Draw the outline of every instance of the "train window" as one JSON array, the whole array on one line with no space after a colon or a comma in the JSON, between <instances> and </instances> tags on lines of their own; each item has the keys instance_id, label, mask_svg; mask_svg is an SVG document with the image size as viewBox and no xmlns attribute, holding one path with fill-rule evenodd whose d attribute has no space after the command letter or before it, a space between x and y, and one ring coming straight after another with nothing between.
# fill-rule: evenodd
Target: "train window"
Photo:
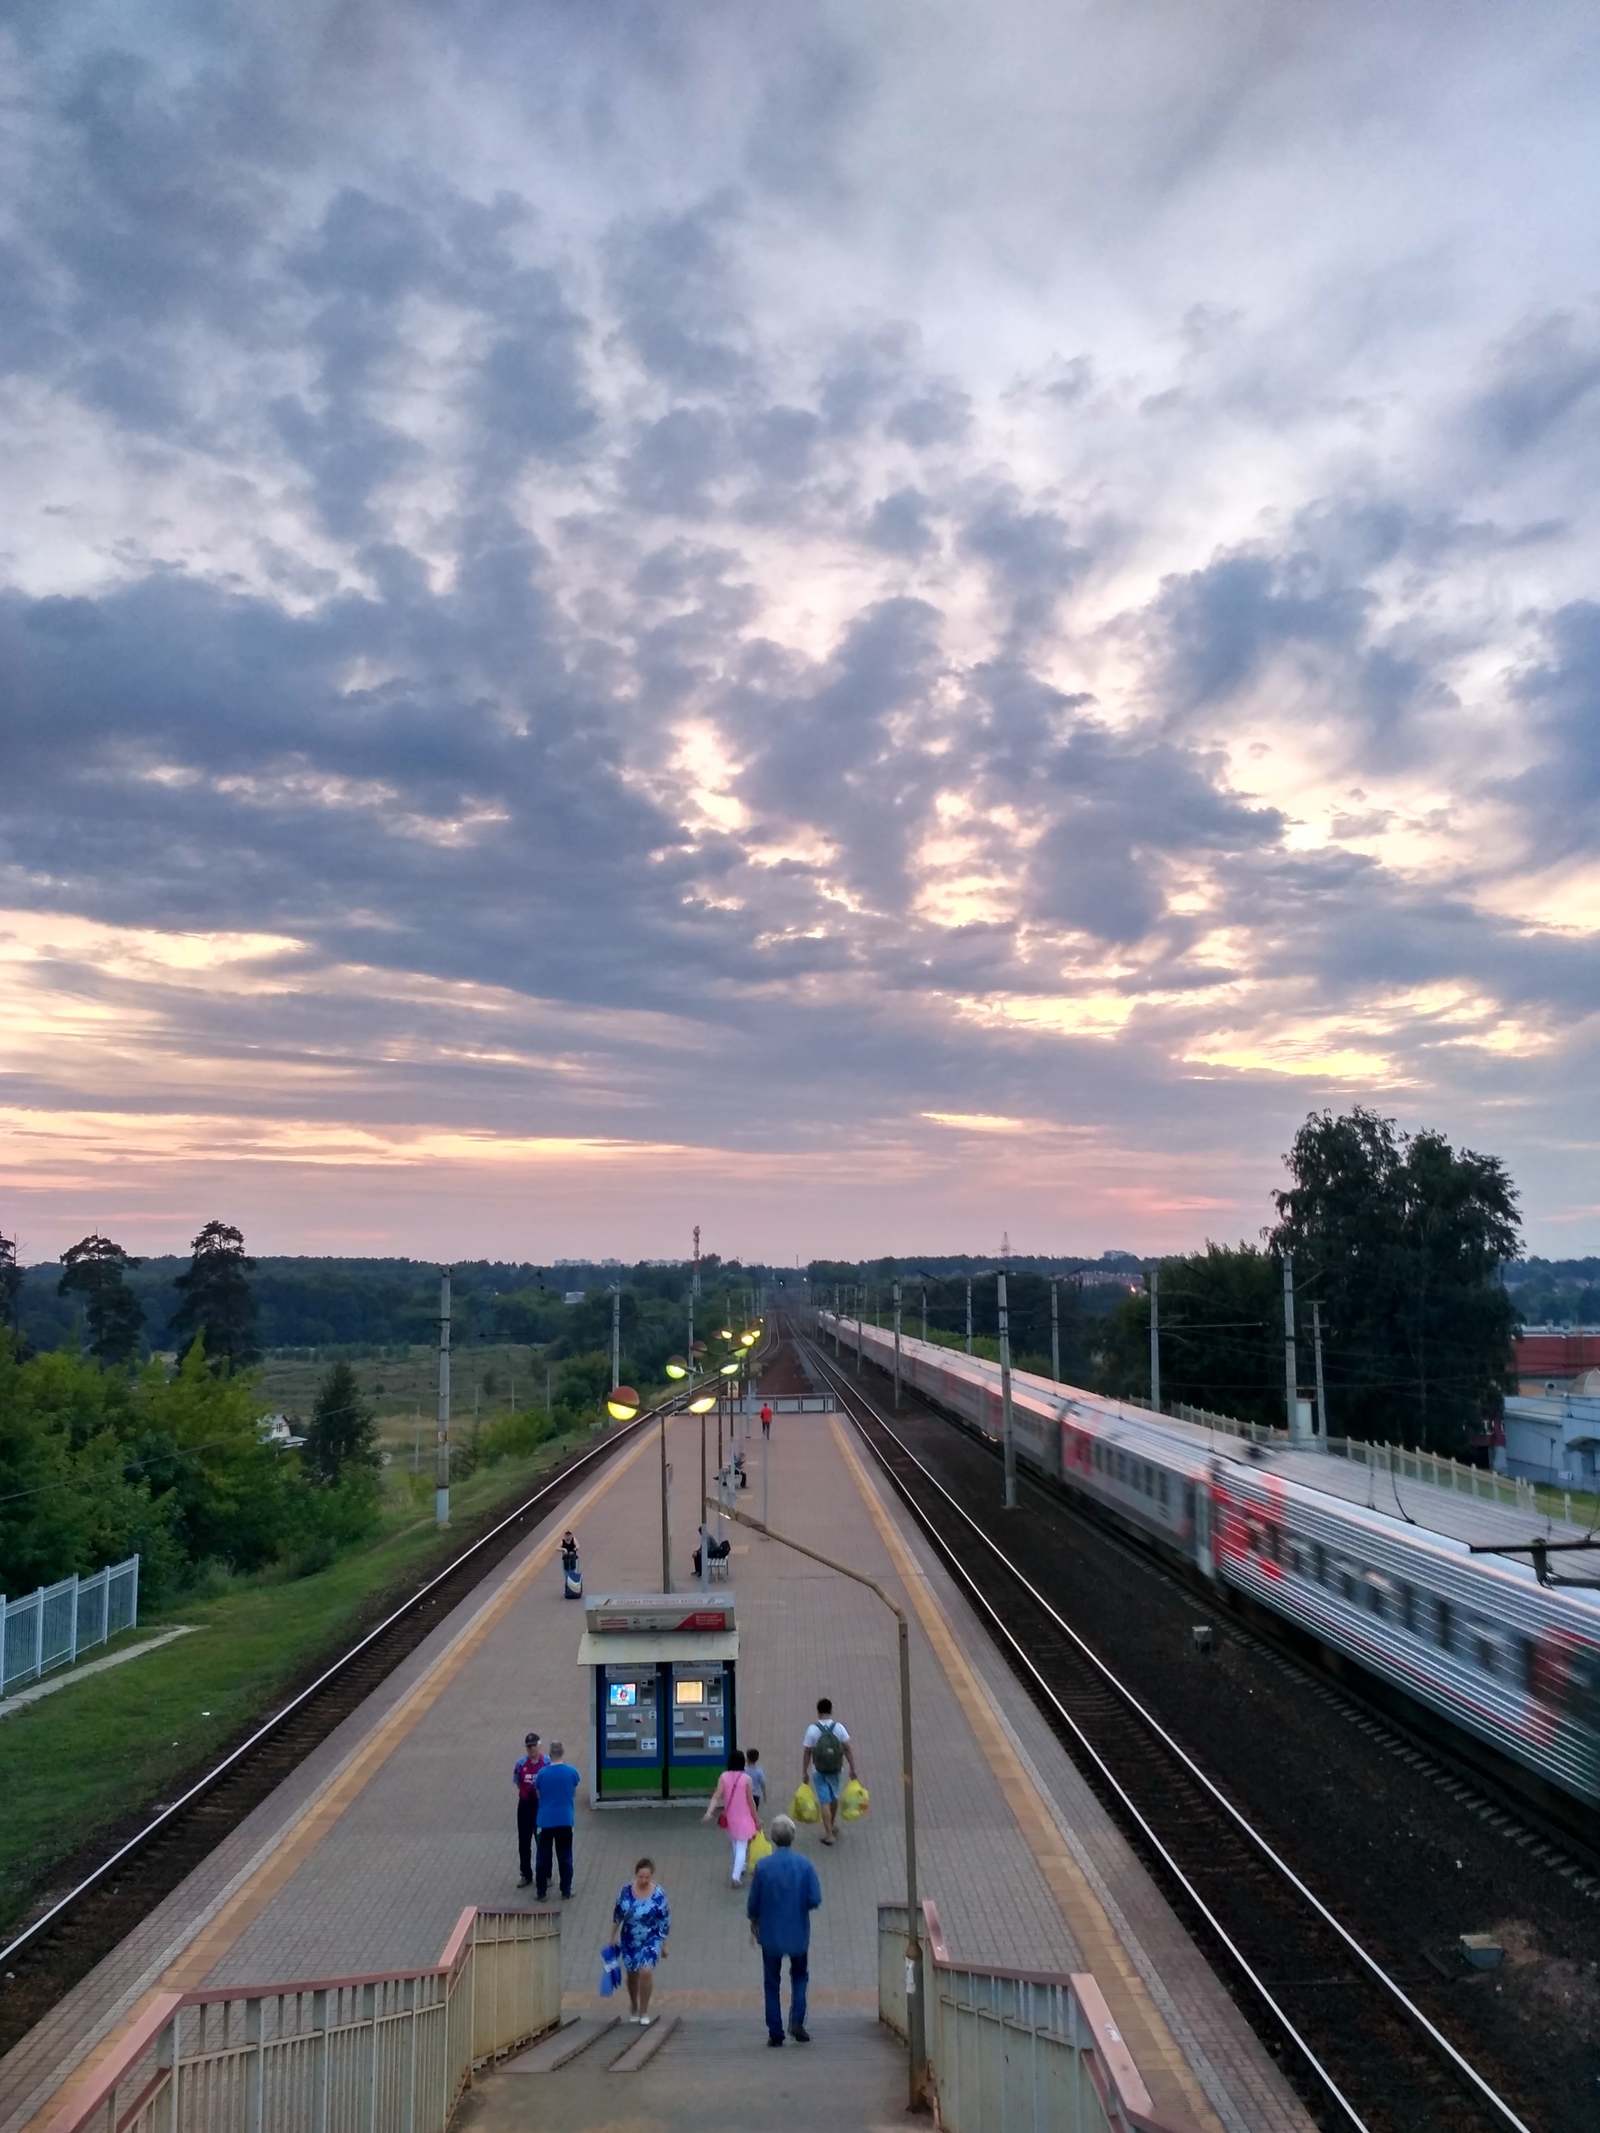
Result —
<instances>
[{"instance_id":1,"label":"train window","mask_svg":"<svg viewBox=\"0 0 1600 2133\"><path fill-rule=\"evenodd\" d=\"M1167 1507L1169 1499L1168 1488L1168 1475L1163 1469L1159 1474L1158 1479L1159 1499L1163 1508Z\"/></svg>"},{"instance_id":2,"label":"train window","mask_svg":"<svg viewBox=\"0 0 1600 2133\"><path fill-rule=\"evenodd\" d=\"M1357 1580L1353 1570L1346 1568L1342 1570L1340 1580L1343 1596L1347 1603L1354 1605L1357 1601Z\"/></svg>"},{"instance_id":3,"label":"train window","mask_svg":"<svg viewBox=\"0 0 1600 2133\"><path fill-rule=\"evenodd\" d=\"M1415 1632L1415 1596L1413 1588L1408 1584L1401 1583L1397 1589L1398 1603L1400 1618L1405 1629L1409 1632Z\"/></svg>"},{"instance_id":4,"label":"train window","mask_svg":"<svg viewBox=\"0 0 1600 2133\"><path fill-rule=\"evenodd\" d=\"M1326 1551L1322 1544L1314 1543L1312 1549L1313 1575L1318 1583L1326 1585L1328 1581L1328 1565Z\"/></svg>"},{"instance_id":5,"label":"train window","mask_svg":"<svg viewBox=\"0 0 1600 2133\"><path fill-rule=\"evenodd\" d=\"M1487 1675L1494 1676L1497 1671L1498 1653L1493 1639L1481 1633L1477 1636L1475 1646L1478 1669Z\"/></svg>"},{"instance_id":6,"label":"train window","mask_svg":"<svg viewBox=\"0 0 1600 2133\"><path fill-rule=\"evenodd\" d=\"M1453 1650L1454 1636L1453 1613L1450 1602L1440 1597L1436 1602L1436 1640L1441 1649L1447 1652Z\"/></svg>"},{"instance_id":7,"label":"train window","mask_svg":"<svg viewBox=\"0 0 1600 2133\"><path fill-rule=\"evenodd\" d=\"M1375 1573L1368 1573L1366 1584L1366 1601L1369 1612L1381 1618L1384 1613L1384 1592L1381 1579Z\"/></svg>"}]
</instances>

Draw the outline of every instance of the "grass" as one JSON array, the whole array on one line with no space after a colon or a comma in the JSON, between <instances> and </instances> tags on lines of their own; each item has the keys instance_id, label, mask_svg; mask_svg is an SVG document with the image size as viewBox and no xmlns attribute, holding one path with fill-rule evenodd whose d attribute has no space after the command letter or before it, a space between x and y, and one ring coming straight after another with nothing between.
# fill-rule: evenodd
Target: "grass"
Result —
<instances>
[{"instance_id":1,"label":"grass","mask_svg":"<svg viewBox=\"0 0 1600 2133\"><path fill-rule=\"evenodd\" d=\"M133 1811L174 1796L183 1778L204 1768L322 1654L339 1650L386 1589L416 1578L460 1549L469 1527L573 1448L571 1437L550 1440L528 1459L480 1470L452 1489L453 1536L439 1536L431 1518L431 1486L392 1469L383 1524L375 1537L315 1575L294 1579L271 1573L235 1581L140 1621L136 1637L182 1622L195 1625L195 1634L62 1689L0 1721L0 1925L16 1918L69 1857Z\"/></svg>"}]
</instances>

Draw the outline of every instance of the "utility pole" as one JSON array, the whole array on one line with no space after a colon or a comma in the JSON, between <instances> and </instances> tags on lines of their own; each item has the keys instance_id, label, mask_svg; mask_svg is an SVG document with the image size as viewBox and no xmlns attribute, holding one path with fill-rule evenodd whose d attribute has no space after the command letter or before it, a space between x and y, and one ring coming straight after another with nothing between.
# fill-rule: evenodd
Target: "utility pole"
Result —
<instances>
[{"instance_id":1,"label":"utility pole","mask_svg":"<svg viewBox=\"0 0 1600 2133\"><path fill-rule=\"evenodd\" d=\"M894 1352L894 1407L897 1412L901 1405L901 1283L897 1278L892 1285Z\"/></svg>"},{"instance_id":2,"label":"utility pole","mask_svg":"<svg viewBox=\"0 0 1600 2133\"><path fill-rule=\"evenodd\" d=\"M449 1435L451 1392L450 1363L451 1271L447 1268L441 1271L439 1321L438 1393L436 1451L436 1527L448 1527L450 1520L450 1442Z\"/></svg>"},{"instance_id":3,"label":"utility pole","mask_svg":"<svg viewBox=\"0 0 1600 2133\"><path fill-rule=\"evenodd\" d=\"M997 1275L998 1341L1001 1375L1003 1449L1004 1455L1004 1508L1016 1509L1016 1470L1006 1276L1002 1270Z\"/></svg>"},{"instance_id":4,"label":"utility pole","mask_svg":"<svg viewBox=\"0 0 1600 2133\"><path fill-rule=\"evenodd\" d=\"M667 1460L667 1413L664 1407L660 1422L661 1543L662 1547L662 1591L669 1594L673 1590L671 1558L670 1513L670 1482L671 1470Z\"/></svg>"},{"instance_id":5,"label":"utility pole","mask_svg":"<svg viewBox=\"0 0 1600 2133\"><path fill-rule=\"evenodd\" d=\"M1320 1302L1313 1299L1313 1328L1317 1414L1317 1423L1321 1450L1327 1451L1329 1437L1323 1369L1322 1344L1320 1322Z\"/></svg>"},{"instance_id":6,"label":"utility pole","mask_svg":"<svg viewBox=\"0 0 1600 2133\"><path fill-rule=\"evenodd\" d=\"M1150 1304L1150 1355L1151 1401L1152 1408L1159 1413L1162 1407L1160 1362L1159 1301L1159 1262L1149 1270L1148 1281Z\"/></svg>"},{"instance_id":7,"label":"utility pole","mask_svg":"<svg viewBox=\"0 0 1600 2133\"><path fill-rule=\"evenodd\" d=\"M970 1275L966 1279L965 1310L965 1338L967 1355L971 1356L973 1352L973 1328L972 1281Z\"/></svg>"},{"instance_id":8,"label":"utility pole","mask_svg":"<svg viewBox=\"0 0 1600 2133\"><path fill-rule=\"evenodd\" d=\"M1059 1282L1053 1277L1050 1284L1051 1303L1051 1336L1052 1378L1055 1383L1061 1382L1059 1331Z\"/></svg>"},{"instance_id":9,"label":"utility pole","mask_svg":"<svg viewBox=\"0 0 1600 2133\"><path fill-rule=\"evenodd\" d=\"M620 1285L614 1282L611 1286L612 1303L611 1348L611 1385L614 1390L620 1385Z\"/></svg>"},{"instance_id":10,"label":"utility pole","mask_svg":"<svg viewBox=\"0 0 1600 2133\"><path fill-rule=\"evenodd\" d=\"M924 1282L921 1293L921 1339L925 1345L928 1338L927 1303L927 1288Z\"/></svg>"},{"instance_id":11,"label":"utility pole","mask_svg":"<svg viewBox=\"0 0 1600 2133\"><path fill-rule=\"evenodd\" d=\"M1283 1288L1285 1339L1285 1375L1287 1424L1291 1445L1299 1442L1298 1391L1296 1355L1296 1334L1291 1253L1285 1251L1283 1257Z\"/></svg>"},{"instance_id":12,"label":"utility pole","mask_svg":"<svg viewBox=\"0 0 1600 2133\"><path fill-rule=\"evenodd\" d=\"M862 1293L862 1286L857 1283L855 1296L857 1325L856 1374L859 1380L863 1372L863 1358L864 1346L863 1331L864 1327Z\"/></svg>"}]
</instances>

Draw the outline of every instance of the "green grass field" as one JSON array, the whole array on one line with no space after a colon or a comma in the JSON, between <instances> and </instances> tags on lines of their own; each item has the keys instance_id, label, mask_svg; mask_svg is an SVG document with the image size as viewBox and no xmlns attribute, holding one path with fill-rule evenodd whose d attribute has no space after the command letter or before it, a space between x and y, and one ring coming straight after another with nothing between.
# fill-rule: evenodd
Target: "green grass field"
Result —
<instances>
[{"instance_id":1,"label":"green grass field","mask_svg":"<svg viewBox=\"0 0 1600 2133\"><path fill-rule=\"evenodd\" d=\"M453 1535L440 1537L432 1523L430 1478L415 1483L398 1461L390 1471L383 1525L375 1538L312 1577L251 1577L142 1621L127 1643L182 1621L196 1632L96 1676L81 1679L0 1721L0 1925L22 1914L77 1849L129 1813L172 1796L253 1720L267 1713L285 1686L344 1645L387 1588L409 1583L463 1546L472 1526L574 1447L575 1439L550 1439L533 1457L476 1472L452 1490Z\"/></svg>"}]
</instances>

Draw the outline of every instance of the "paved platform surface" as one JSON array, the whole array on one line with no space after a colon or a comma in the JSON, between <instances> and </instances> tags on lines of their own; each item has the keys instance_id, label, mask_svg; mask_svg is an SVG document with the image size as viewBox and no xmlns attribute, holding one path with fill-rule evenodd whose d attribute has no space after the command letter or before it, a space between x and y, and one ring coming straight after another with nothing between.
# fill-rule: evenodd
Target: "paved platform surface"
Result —
<instances>
[{"instance_id":1,"label":"paved platform surface","mask_svg":"<svg viewBox=\"0 0 1600 2133\"><path fill-rule=\"evenodd\" d=\"M624 1451L536 1534L0 2068L0 2130L30 2125L71 2067L155 1988L371 1970L434 1961L464 1904L511 1909L532 1897L517 1888L511 1766L529 1726L565 1743L587 1774L588 1685L575 1660L582 1613L563 1598L554 1540L568 1521L579 1532L589 1590L657 1589L660 1579L658 1471L654 1436ZM655 2006L682 2026L642 2075L612 2075L599 2061L539 2077L496 2076L475 2095L466 2123L495 2128L531 2111L569 2128L794 2124L793 2079L808 2093L834 2123L868 2126L899 2116L903 2059L875 2027L876 1903L904 1897L894 1622L872 1596L770 1540L732 1530L740 1631L740 1736L759 1745L779 1806L799 1779L800 1734L824 1692L851 1731L875 1807L830 1850L805 1831L826 1896L812 1933L812 2046L766 2051L759 1980L723 1835L685 1807L579 1813L574 1899L563 1907L564 2000L572 2012L598 2009L597 1963L616 1893L642 1850L652 1853L672 1904L673 1927ZM834 1417L795 1413L773 1424L771 1521L897 1587L911 1604L922 1894L935 1897L955 1959L1095 1973L1159 2107L1209 2132L1308 2127L1309 2121L845 1426ZM700 1424L682 1416L668 1430L678 1525L677 1582L688 1587ZM762 1452L755 1433L746 1501L759 1512ZM706 2115L725 2066L731 2116Z\"/></svg>"}]
</instances>

